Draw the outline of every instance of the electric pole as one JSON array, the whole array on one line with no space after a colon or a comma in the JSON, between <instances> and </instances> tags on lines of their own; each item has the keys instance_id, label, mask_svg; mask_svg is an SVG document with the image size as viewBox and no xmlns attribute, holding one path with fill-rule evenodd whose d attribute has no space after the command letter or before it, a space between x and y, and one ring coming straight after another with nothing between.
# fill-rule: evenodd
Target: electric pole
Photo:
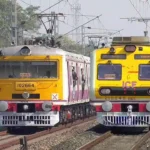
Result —
<instances>
[{"instance_id":1,"label":"electric pole","mask_svg":"<svg viewBox=\"0 0 150 150\"><path fill-rule=\"evenodd\" d=\"M134 22L132 21L144 22L146 26L146 28L144 32L144 36L147 37L148 35L148 23L150 20L150 18L139 18L134 17L130 18L119 18L122 19L127 19L129 21Z\"/></svg>"},{"instance_id":2,"label":"electric pole","mask_svg":"<svg viewBox=\"0 0 150 150\"><path fill-rule=\"evenodd\" d=\"M74 0L74 4L72 6L72 10L74 15L73 22L76 28L78 26L80 21L79 16L81 9L81 5L79 4L79 0ZM79 32L79 28L75 30L76 36L76 42L78 42L80 40L78 34L77 33Z\"/></svg>"},{"instance_id":3,"label":"electric pole","mask_svg":"<svg viewBox=\"0 0 150 150\"><path fill-rule=\"evenodd\" d=\"M18 41L17 36L17 0L11 0L12 6L12 11L11 9L12 13L12 18L11 16L12 20L11 18L12 30L12 39L14 43L15 46L17 46L17 39Z\"/></svg>"}]
</instances>

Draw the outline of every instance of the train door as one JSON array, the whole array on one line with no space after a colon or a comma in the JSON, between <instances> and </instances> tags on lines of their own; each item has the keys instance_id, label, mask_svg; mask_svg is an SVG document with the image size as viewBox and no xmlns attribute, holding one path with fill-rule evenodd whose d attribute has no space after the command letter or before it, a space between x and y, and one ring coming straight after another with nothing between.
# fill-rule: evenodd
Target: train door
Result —
<instances>
[{"instance_id":1,"label":"train door","mask_svg":"<svg viewBox=\"0 0 150 150\"><path fill-rule=\"evenodd\" d=\"M79 80L79 100L82 100L84 95L84 91L82 91L82 87L84 86L82 86L84 83L83 84L84 80L83 82L84 79L84 75L83 77L84 73L83 70L84 72L84 63L80 63L78 64L78 68L79 72L78 70Z\"/></svg>"},{"instance_id":2,"label":"train door","mask_svg":"<svg viewBox=\"0 0 150 150\"><path fill-rule=\"evenodd\" d=\"M87 88L88 90L87 95L89 98L90 85L90 64L86 64L87 68L86 66L87 70Z\"/></svg>"},{"instance_id":3,"label":"train door","mask_svg":"<svg viewBox=\"0 0 150 150\"><path fill-rule=\"evenodd\" d=\"M77 70L78 66L77 68L77 63L72 61L69 61L68 63L68 67L69 71L68 69L69 75L69 83L68 81L69 85L69 100L70 102L74 102L78 100L78 68Z\"/></svg>"},{"instance_id":4,"label":"train door","mask_svg":"<svg viewBox=\"0 0 150 150\"><path fill-rule=\"evenodd\" d=\"M83 72L85 80L84 87L83 86L82 91L84 91L84 97L82 98L87 99L88 99L89 95L88 82L88 78L87 65L88 64L84 63L84 71Z\"/></svg>"}]
</instances>

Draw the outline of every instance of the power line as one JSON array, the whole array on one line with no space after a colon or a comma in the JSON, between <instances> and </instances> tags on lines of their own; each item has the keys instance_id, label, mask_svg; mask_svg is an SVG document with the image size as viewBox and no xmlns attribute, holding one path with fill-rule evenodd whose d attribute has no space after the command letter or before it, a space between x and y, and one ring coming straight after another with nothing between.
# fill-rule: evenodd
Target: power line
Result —
<instances>
[{"instance_id":1,"label":"power line","mask_svg":"<svg viewBox=\"0 0 150 150\"><path fill-rule=\"evenodd\" d=\"M40 14L41 14L49 9L50 9L63 1L65 0L62 0L58 2L47 8L39 13ZM36 14L31 15L30 17L26 22L30 21L32 17L36 16ZM30 6L32 6L31 4ZM21 1L22 1L23 0L21 0Z\"/></svg>"},{"instance_id":2,"label":"power line","mask_svg":"<svg viewBox=\"0 0 150 150\"><path fill-rule=\"evenodd\" d=\"M65 0L60 0L62 1L59 1L53 5L40 12L41 14L46 11L55 6Z\"/></svg>"},{"instance_id":3,"label":"power line","mask_svg":"<svg viewBox=\"0 0 150 150\"><path fill-rule=\"evenodd\" d=\"M140 13L134 5L131 0L129 0L129 1L134 8L141 18L146 25L150 28L145 21Z\"/></svg>"},{"instance_id":4,"label":"power line","mask_svg":"<svg viewBox=\"0 0 150 150\"><path fill-rule=\"evenodd\" d=\"M64 21L58 19L58 21L59 21L65 24L66 25L70 26L70 27L74 28L75 27L69 24ZM50 20L43 22L45 23L50 22L48 21Z\"/></svg>"},{"instance_id":5,"label":"power line","mask_svg":"<svg viewBox=\"0 0 150 150\"><path fill-rule=\"evenodd\" d=\"M22 0L20 0L20 1L29 6L34 6L30 4L29 4L26 2Z\"/></svg>"},{"instance_id":6,"label":"power line","mask_svg":"<svg viewBox=\"0 0 150 150\"><path fill-rule=\"evenodd\" d=\"M59 21L73 28L75 27L69 24L64 21L60 20L57 21Z\"/></svg>"},{"instance_id":7,"label":"power line","mask_svg":"<svg viewBox=\"0 0 150 150\"><path fill-rule=\"evenodd\" d=\"M104 29L107 30L104 25L98 17L98 20Z\"/></svg>"},{"instance_id":8,"label":"power line","mask_svg":"<svg viewBox=\"0 0 150 150\"><path fill-rule=\"evenodd\" d=\"M79 13L81 14L77 16L82 16L87 18L88 20L89 18L90 17L96 17L93 15L83 15L80 11ZM98 20L104 29L107 30L104 25L100 20L98 17ZM72 7L74 6L68 1L67 1L71 8ZM67 15L71 15L73 14L69 14Z\"/></svg>"},{"instance_id":9,"label":"power line","mask_svg":"<svg viewBox=\"0 0 150 150\"><path fill-rule=\"evenodd\" d=\"M72 32L81 27L82 27L92 21L100 17L101 16L103 15L98 15L100 16L97 16L94 18L83 24L70 31L59 37L58 38L58 39L61 38L66 35Z\"/></svg>"},{"instance_id":10,"label":"power line","mask_svg":"<svg viewBox=\"0 0 150 150\"><path fill-rule=\"evenodd\" d=\"M80 13L82 15L76 15L78 16L91 17L96 17L96 15L84 15ZM70 16L74 16L74 14L65 14L63 15Z\"/></svg>"}]
</instances>

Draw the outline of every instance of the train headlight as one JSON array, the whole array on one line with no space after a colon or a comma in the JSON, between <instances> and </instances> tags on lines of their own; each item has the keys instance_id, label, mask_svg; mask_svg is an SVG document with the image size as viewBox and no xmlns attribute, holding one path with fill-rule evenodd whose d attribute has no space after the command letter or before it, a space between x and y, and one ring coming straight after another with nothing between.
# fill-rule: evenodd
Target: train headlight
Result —
<instances>
[{"instance_id":1,"label":"train headlight","mask_svg":"<svg viewBox=\"0 0 150 150\"><path fill-rule=\"evenodd\" d=\"M24 110L28 110L29 108L29 106L28 105L24 105L23 108Z\"/></svg>"},{"instance_id":2,"label":"train headlight","mask_svg":"<svg viewBox=\"0 0 150 150\"><path fill-rule=\"evenodd\" d=\"M150 103L149 101L146 105L147 112L148 110L150 113Z\"/></svg>"},{"instance_id":3,"label":"train headlight","mask_svg":"<svg viewBox=\"0 0 150 150\"><path fill-rule=\"evenodd\" d=\"M112 91L108 88L101 88L100 90L100 94L103 95L109 95L111 92Z\"/></svg>"},{"instance_id":4,"label":"train headlight","mask_svg":"<svg viewBox=\"0 0 150 150\"><path fill-rule=\"evenodd\" d=\"M24 99L28 99L30 96L31 95L27 92L24 92L22 95Z\"/></svg>"},{"instance_id":5,"label":"train headlight","mask_svg":"<svg viewBox=\"0 0 150 150\"><path fill-rule=\"evenodd\" d=\"M50 111L52 108L52 103L50 102L44 102L42 105L42 109L45 111Z\"/></svg>"},{"instance_id":6,"label":"train headlight","mask_svg":"<svg viewBox=\"0 0 150 150\"><path fill-rule=\"evenodd\" d=\"M0 111L2 112L7 110L8 108L8 103L4 101L0 101Z\"/></svg>"},{"instance_id":7,"label":"train headlight","mask_svg":"<svg viewBox=\"0 0 150 150\"><path fill-rule=\"evenodd\" d=\"M112 110L112 103L108 101L107 101L103 103L102 106L103 111L104 111L108 112Z\"/></svg>"},{"instance_id":8,"label":"train headlight","mask_svg":"<svg viewBox=\"0 0 150 150\"><path fill-rule=\"evenodd\" d=\"M32 55L31 54L31 50L26 46L24 47L20 50L20 54L24 56Z\"/></svg>"}]
</instances>

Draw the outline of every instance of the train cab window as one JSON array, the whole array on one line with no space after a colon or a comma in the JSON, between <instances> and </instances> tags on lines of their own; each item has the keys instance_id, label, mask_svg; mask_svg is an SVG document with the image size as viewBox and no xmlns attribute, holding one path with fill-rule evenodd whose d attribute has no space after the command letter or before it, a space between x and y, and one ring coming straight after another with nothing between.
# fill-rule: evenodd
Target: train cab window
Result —
<instances>
[{"instance_id":1,"label":"train cab window","mask_svg":"<svg viewBox=\"0 0 150 150\"><path fill-rule=\"evenodd\" d=\"M0 62L0 78L56 78L58 77L57 68L57 63L56 61L44 62L21 62L14 61L10 62Z\"/></svg>"},{"instance_id":2,"label":"train cab window","mask_svg":"<svg viewBox=\"0 0 150 150\"><path fill-rule=\"evenodd\" d=\"M122 66L117 64L109 65L103 64L99 64L98 67L98 80L121 80L122 74Z\"/></svg>"},{"instance_id":3,"label":"train cab window","mask_svg":"<svg viewBox=\"0 0 150 150\"><path fill-rule=\"evenodd\" d=\"M57 78L57 62L53 61L49 62L32 62L33 69L32 72L32 76L36 77L37 76L39 78Z\"/></svg>"},{"instance_id":4,"label":"train cab window","mask_svg":"<svg viewBox=\"0 0 150 150\"><path fill-rule=\"evenodd\" d=\"M139 75L139 79L142 80L150 80L150 65L140 65L139 68L139 73L140 71Z\"/></svg>"}]
</instances>

